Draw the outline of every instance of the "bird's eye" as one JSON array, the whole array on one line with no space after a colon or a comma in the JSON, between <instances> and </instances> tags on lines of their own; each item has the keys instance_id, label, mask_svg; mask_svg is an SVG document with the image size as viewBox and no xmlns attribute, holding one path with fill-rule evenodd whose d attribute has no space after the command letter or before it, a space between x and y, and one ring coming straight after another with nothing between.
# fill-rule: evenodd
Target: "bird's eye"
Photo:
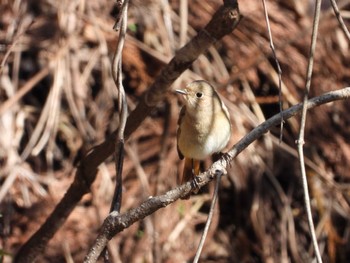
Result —
<instances>
[{"instance_id":1,"label":"bird's eye","mask_svg":"<svg viewBox=\"0 0 350 263\"><path fill-rule=\"evenodd\" d=\"M196 97L199 98L200 98L204 95L200 92L198 92L197 94L196 92Z\"/></svg>"}]
</instances>

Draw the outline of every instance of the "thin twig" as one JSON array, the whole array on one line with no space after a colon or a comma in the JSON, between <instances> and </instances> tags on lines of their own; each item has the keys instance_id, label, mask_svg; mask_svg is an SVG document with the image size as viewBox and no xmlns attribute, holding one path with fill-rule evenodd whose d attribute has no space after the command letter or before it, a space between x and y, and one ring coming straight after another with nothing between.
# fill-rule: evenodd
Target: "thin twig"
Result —
<instances>
[{"instance_id":1,"label":"thin twig","mask_svg":"<svg viewBox=\"0 0 350 263\"><path fill-rule=\"evenodd\" d=\"M125 2L122 0L117 0L115 4L117 9L118 9L119 12L117 14L115 19L115 23L113 27L114 30L117 31L119 30L121 26L121 22L123 14L123 13L122 9L123 10L125 6Z\"/></svg>"},{"instance_id":2,"label":"thin twig","mask_svg":"<svg viewBox=\"0 0 350 263\"><path fill-rule=\"evenodd\" d=\"M316 46L320 14L321 6L321 0L316 0L315 12L314 17L312 33L312 37L309 58L307 70L307 74L303 104L301 120L299 137L297 141L298 152L299 156L301 173L302 177L302 182L304 195L304 199L308 222L313 245L315 250L315 253L318 263L322 263L322 259L318 245L312 215L308 186L307 177L305 169L304 156L303 152L304 138L305 125L306 121L307 110L308 98L310 90L314 58L314 54Z\"/></svg>"},{"instance_id":3,"label":"thin twig","mask_svg":"<svg viewBox=\"0 0 350 263\"><path fill-rule=\"evenodd\" d=\"M112 200L111 207L110 211L115 211L119 212L121 207L122 197L122 173L124 158L124 134L127 118L128 112L126 99L125 92L122 81L122 53L125 41L127 24L127 18L128 0L125 0L122 6L120 24L121 22L121 29L119 35L118 42L112 65L112 73L113 79L118 90L118 98L119 120L119 124L117 132L115 152L116 183L114 195Z\"/></svg>"},{"instance_id":4,"label":"thin twig","mask_svg":"<svg viewBox=\"0 0 350 263\"><path fill-rule=\"evenodd\" d=\"M346 36L348 40L349 42L350 40L350 33L346 26L340 13L339 9L335 0L330 0L331 4L337 19L341 28Z\"/></svg>"},{"instance_id":5,"label":"thin twig","mask_svg":"<svg viewBox=\"0 0 350 263\"><path fill-rule=\"evenodd\" d=\"M216 183L210 208L206 224L202 234L202 236L199 244L197 250L193 263L197 263L201 254L208 231L211 223L214 212L216 202L218 197L219 189L222 173L220 172L218 172L216 176Z\"/></svg>"},{"instance_id":6,"label":"thin twig","mask_svg":"<svg viewBox=\"0 0 350 263\"><path fill-rule=\"evenodd\" d=\"M282 113L283 109L282 104L283 106L282 97L282 71L278 60L277 57L275 49L271 30L268 13L266 4L265 0L262 0L263 4L265 19L267 27L269 38L270 47L272 52L272 54L276 64L278 76L278 80L279 100L279 108L281 117L280 128L280 142L282 141L283 137L283 130L284 122Z\"/></svg>"},{"instance_id":7,"label":"thin twig","mask_svg":"<svg viewBox=\"0 0 350 263\"><path fill-rule=\"evenodd\" d=\"M127 118L128 112L125 92L122 81L122 53L125 41L126 33L127 22L127 18L128 0L125 0L122 6L120 22L121 24L121 28L118 39L117 47L113 58L112 69L112 74L114 82L118 90L118 99L119 121L119 125L117 130L117 134L115 144L115 159L116 181L115 189L113 197L110 208L110 212L114 211L118 213L120 212L122 200L122 175L124 159L124 134ZM109 254L107 249L105 249L103 254L104 262L109 262ZM114 30L119 22L118 21L115 23Z\"/></svg>"},{"instance_id":8,"label":"thin twig","mask_svg":"<svg viewBox=\"0 0 350 263\"><path fill-rule=\"evenodd\" d=\"M145 201L138 207L132 209L123 214L119 214L112 212L105 220L102 226L99 234L85 259L85 262L95 262L98 257L110 239L117 234L127 228L134 223L150 215L161 208L163 208L174 202L181 197L188 196L192 190L192 186L193 182L190 181L183 185L169 191L162 195L150 198ZM205 172L197 176L196 183L200 188L209 183L219 171L225 173L225 169L235 157L252 143L274 127L280 123L280 114L277 114L256 127L236 144L232 148L224 157L213 163L211 167ZM310 109L332 101L348 99L350 96L350 86L341 90L333 91L311 99L306 102L308 109ZM300 103L288 109L283 111L283 119L286 120L294 116L302 110L304 104Z\"/></svg>"}]
</instances>

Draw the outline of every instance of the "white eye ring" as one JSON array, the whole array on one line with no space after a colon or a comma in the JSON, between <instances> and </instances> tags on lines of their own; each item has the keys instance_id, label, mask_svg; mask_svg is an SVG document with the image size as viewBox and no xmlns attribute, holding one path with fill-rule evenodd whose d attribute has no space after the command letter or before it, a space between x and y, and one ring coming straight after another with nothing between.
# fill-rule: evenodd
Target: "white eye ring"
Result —
<instances>
[{"instance_id":1,"label":"white eye ring","mask_svg":"<svg viewBox=\"0 0 350 263\"><path fill-rule=\"evenodd\" d=\"M197 92L196 95L197 98L200 98L204 95L200 92Z\"/></svg>"}]
</instances>

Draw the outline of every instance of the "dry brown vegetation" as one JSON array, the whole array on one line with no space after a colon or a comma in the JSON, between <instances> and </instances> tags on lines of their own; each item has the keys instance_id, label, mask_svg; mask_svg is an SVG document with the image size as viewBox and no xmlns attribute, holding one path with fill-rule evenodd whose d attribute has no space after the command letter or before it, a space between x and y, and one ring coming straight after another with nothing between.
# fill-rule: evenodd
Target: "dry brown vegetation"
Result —
<instances>
[{"instance_id":1,"label":"dry brown vegetation","mask_svg":"<svg viewBox=\"0 0 350 263\"><path fill-rule=\"evenodd\" d=\"M115 11L113 1L53 1L43 0L17 1L0 0L0 224L0 259L2 251L13 255L45 220L72 182L76 163L93 146L101 142L118 127L117 93L111 74L111 59L117 40L113 28ZM285 123L283 142L278 142L279 128L257 141L238 156L223 179L217 207L200 262L310 262L313 253L303 203L299 167L295 147L299 126L299 118L292 118ZM243 18L236 30L214 46L194 63L172 86L176 89L195 79L206 79L217 87L230 111L234 132L230 145L234 144L251 129L278 112L278 77L269 45L261 1L239 1ZM349 101L327 104L309 112L307 120L305 155L314 218L321 251L325 262L348 262L350 255L350 130ZM209 21L221 1L189 1L188 6L182 6L186 1L134 1L130 3L128 15L128 33L123 54L123 71L129 109L132 110L159 72L181 46ZM213 189L212 185L186 201L178 201L135 224L112 239L109 246L112 262L184 262L193 258L206 218ZM162 193L178 185L178 175L182 167L176 151L176 124L180 106L177 96L169 92L167 98L128 140L123 174L124 186L122 212L138 205L149 196ZM268 7L274 42L283 74L283 107L287 108L301 101L304 87L314 7L306 1L268 1ZM108 159L100 168L90 194L85 196L39 258L38 262L81 262L97 234L103 219L107 216L114 188L115 170L112 159ZM349 44L331 9L325 3L321 17L311 91L313 96L350 85L350 57ZM343 10L349 10L349 1L341 1ZM4 256L4 262L11 262L11 256Z\"/></svg>"}]
</instances>

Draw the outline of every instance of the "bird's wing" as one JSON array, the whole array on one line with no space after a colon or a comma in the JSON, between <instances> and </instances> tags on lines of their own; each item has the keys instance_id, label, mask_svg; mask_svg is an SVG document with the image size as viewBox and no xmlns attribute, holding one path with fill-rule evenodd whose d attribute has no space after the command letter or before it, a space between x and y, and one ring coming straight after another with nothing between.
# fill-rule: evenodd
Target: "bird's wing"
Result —
<instances>
[{"instance_id":1,"label":"bird's wing","mask_svg":"<svg viewBox=\"0 0 350 263\"><path fill-rule=\"evenodd\" d=\"M178 122L177 125L178 123L177 135L177 139L178 141L181 133L181 124L183 120L184 115L185 117L185 113L186 109L184 105L181 109L179 116ZM181 152L178 146L178 142L177 145L177 149L178 155L181 160L185 157L184 156Z\"/></svg>"}]
</instances>

